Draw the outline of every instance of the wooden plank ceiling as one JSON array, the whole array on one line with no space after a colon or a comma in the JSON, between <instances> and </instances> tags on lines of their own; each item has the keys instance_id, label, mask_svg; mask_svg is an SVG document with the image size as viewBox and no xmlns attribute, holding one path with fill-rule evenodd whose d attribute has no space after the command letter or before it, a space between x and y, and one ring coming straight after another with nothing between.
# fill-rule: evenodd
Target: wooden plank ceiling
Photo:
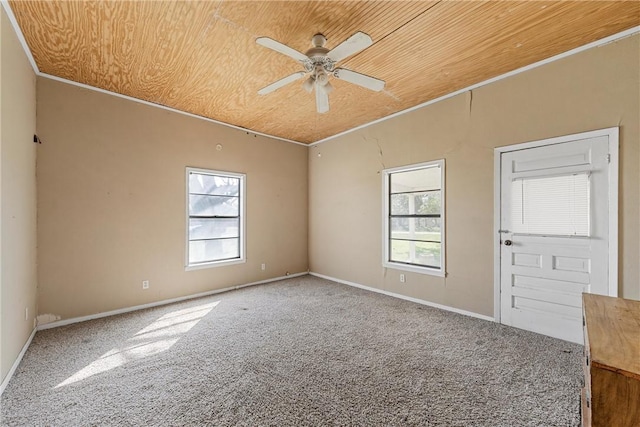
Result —
<instances>
[{"instance_id":1,"label":"wooden plank ceiling","mask_svg":"<svg viewBox=\"0 0 640 427\"><path fill-rule=\"evenodd\" d=\"M119 93L260 132L305 143L314 142L524 66L640 25L640 2L596 1L501 1L483 2L431 1L200 1L9 1L40 72ZM327 48L331 48L359 30L370 35L375 43L370 48L343 61L339 65L386 81L385 91L376 93L333 78L334 91L330 95L330 112L317 114L313 95L303 91L300 80L263 97L256 93L261 87L301 69L296 61L254 43L257 37L268 36L305 53L314 34L321 33L328 37Z\"/></svg>"}]
</instances>

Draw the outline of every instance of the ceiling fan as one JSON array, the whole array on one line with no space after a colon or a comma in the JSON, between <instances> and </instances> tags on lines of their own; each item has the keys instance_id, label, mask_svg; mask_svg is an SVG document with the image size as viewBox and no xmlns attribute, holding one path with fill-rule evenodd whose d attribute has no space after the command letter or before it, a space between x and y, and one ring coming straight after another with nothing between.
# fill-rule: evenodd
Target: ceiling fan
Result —
<instances>
[{"instance_id":1,"label":"ceiling fan","mask_svg":"<svg viewBox=\"0 0 640 427\"><path fill-rule=\"evenodd\" d=\"M385 85L385 81L350 70L336 67L338 62L369 47L373 43L371 37L362 32L357 32L331 50L324 47L327 40L323 34L317 34L313 36L311 42L313 47L304 54L282 43L267 37L256 38L256 43L292 58L302 64L304 71L299 71L281 79L259 90L257 94L266 95L288 84L301 79L308 75L310 76L303 84L303 88L311 93L315 87L317 113L326 113L329 109L329 103L328 94L334 89L329 80L329 76L349 82L374 91L381 91Z\"/></svg>"}]
</instances>

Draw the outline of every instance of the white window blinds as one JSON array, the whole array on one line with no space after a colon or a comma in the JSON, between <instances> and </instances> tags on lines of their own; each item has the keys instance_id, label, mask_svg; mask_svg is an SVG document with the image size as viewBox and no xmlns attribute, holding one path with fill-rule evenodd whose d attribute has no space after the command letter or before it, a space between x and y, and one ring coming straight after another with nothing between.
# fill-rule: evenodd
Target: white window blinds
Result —
<instances>
[{"instance_id":1,"label":"white window blinds","mask_svg":"<svg viewBox=\"0 0 640 427\"><path fill-rule=\"evenodd\" d=\"M590 232L590 189L588 172L554 177L516 179L512 183L512 197L511 228L514 233L554 235L589 236Z\"/></svg>"}]
</instances>

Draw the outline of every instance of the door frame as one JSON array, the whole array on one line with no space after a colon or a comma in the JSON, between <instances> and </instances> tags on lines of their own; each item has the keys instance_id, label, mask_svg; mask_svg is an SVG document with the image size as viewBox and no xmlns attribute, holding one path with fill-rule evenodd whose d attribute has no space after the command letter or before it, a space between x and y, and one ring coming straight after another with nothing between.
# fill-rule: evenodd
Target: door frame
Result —
<instances>
[{"instance_id":1,"label":"door frame","mask_svg":"<svg viewBox=\"0 0 640 427\"><path fill-rule=\"evenodd\" d=\"M609 251L608 288L609 296L618 296L618 201L619 171L619 127L613 127L597 130L522 143L494 148L494 237L493 241L494 247L494 321L501 324L501 261L500 240L501 206L501 193L502 189L501 182L501 157L503 153L564 143L584 139L607 136L609 143L609 230Z\"/></svg>"}]
</instances>

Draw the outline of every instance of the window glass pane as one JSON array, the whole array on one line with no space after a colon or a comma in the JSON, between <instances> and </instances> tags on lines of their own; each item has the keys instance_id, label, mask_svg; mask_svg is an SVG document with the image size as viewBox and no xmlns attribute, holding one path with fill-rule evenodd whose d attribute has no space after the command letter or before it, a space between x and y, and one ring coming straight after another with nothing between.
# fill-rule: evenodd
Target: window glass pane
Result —
<instances>
[{"instance_id":1,"label":"window glass pane","mask_svg":"<svg viewBox=\"0 0 640 427\"><path fill-rule=\"evenodd\" d=\"M413 215L436 214L441 214L441 191L437 191L421 192L417 193L401 194L391 194L391 215Z\"/></svg>"},{"instance_id":2,"label":"window glass pane","mask_svg":"<svg viewBox=\"0 0 640 427\"><path fill-rule=\"evenodd\" d=\"M590 208L590 200L589 177L587 173L550 177L521 179L513 181L511 186L512 198L511 214L512 232L519 233L553 235L565 235L588 236L590 232L589 224Z\"/></svg>"},{"instance_id":3,"label":"window glass pane","mask_svg":"<svg viewBox=\"0 0 640 427\"><path fill-rule=\"evenodd\" d=\"M193 216L239 216L239 197L219 196L211 196L195 195L189 194L189 214Z\"/></svg>"},{"instance_id":4,"label":"window glass pane","mask_svg":"<svg viewBox=\"0 0 640 427\"><path fill-rule=\"evenodd\" d=\"M441 175L440 166L426 168L403 172L398 172L390 174L390 187L391 193L411 192L418 191L439 190L441 187Z\"/></svg>"},{"instance_id":5,"label":"window glass pane","mask_svg":"<svg viewBox=\"0 0 640 427\"><path fill-rule=\"evenodd\" d=\"M413 194L415 214L441 214L441 191L433 191L429 192Z\"/></svg>"},{"instance_id":6,"label":"window glass pane","mask_svg":"<svg viewBox=\"0 0 640 427\"><path fill-rule=\"evenodd\" d=\"M239 218L225 219L195 219L193 218L189 220L189 234L190 240L205 239L228 237L239 237Z\"/></svg>"},{"instance_id":7,"label":"window glass pane","mask_svg":"<svg viewBox=\"0 0 640 427\"><path fill-rule=\"evenodd\" d=\"M441 218L391 218L390 229L392 239L422 240L440 242L441 240Z\"/></svg>"},{"instance_id":8,"label":"window glass pane","mask_svg":"<svg viewBox=\"0 0 640 427\"><path fill-rule=\"evenodd\" d=\"M391 195L391 202L390 211L391 215L409 215L409 194L397 194L395 195Z\"/></svg>"},{"instance_id":9,"label":"window glass pane","mask_svg":"<svg viewBox=\"0 0 640 427\"><path fill-rule=\"evenodd\" d=\"M199 194L220 195L239 196L240 178L227 177L191 172L189 175L189 192Z\"/></svg>"},{"instance_id":10,"label":"window glass pane","mask_svg":"<svg viewBox=\"0 0 640 427\"><path fill-rule=\"evenodd\" d=\"M421 242L398 240L390 240L390 261L394 261L421 265L438 268L441 268L441 243Z\"/></svg>"},{"instance_id":11,"label":"window glass pane","mask_svg":"<svg viewBox=\"0 0 640 427\"><path fill-rule=\"evenodd\" d=\"M240 257L239 250L239 239L223 239L219 240L207 240L189 241L189 264L215 261Z\"/></svg>"}]
</instances>

